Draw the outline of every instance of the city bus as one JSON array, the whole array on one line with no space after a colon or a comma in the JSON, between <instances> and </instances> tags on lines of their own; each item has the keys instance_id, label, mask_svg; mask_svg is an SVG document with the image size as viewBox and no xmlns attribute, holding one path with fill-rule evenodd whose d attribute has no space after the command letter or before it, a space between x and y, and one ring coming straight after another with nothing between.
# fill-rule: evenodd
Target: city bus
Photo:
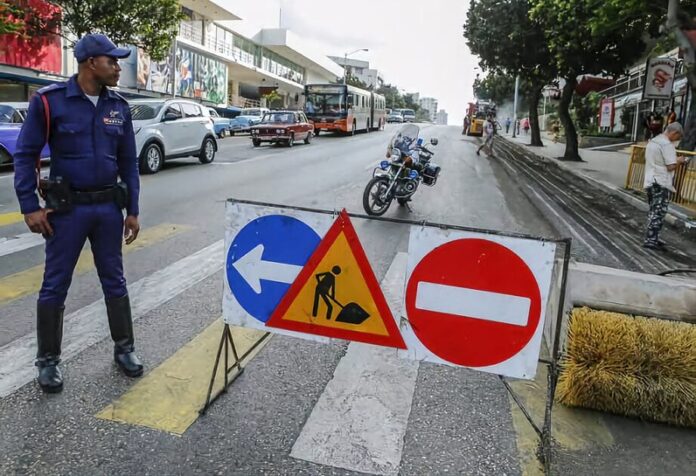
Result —
<instances>
[{"instance_id":1,"label":"city bus","mask_svg":"<svg viewBox=\"0 0 696 476\"><path fill-rule=\"evenodd\" d=\"M316 136L322 131L332 131L353 134L357 131L369 131L382 129L386 122L386 101L384 96L365 90L348 85L336 84L310 84L305 86L305 113L314 126Z\"/></svg>"}]
</instances>

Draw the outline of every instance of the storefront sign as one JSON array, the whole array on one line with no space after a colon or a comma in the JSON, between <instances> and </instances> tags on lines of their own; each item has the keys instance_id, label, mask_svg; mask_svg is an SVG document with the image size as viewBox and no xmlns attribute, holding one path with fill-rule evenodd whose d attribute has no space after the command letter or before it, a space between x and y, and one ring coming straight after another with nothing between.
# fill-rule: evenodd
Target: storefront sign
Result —
<instances>
[{"instance_id":1,"label":"storefront sign","mask_svg":"<svg viewBox=\"0 0 696 476\"><path fill-rule=\"evenodd\" d=\"M644 84L643 99L655 99L668 100L671 98L676 66L676 60L672 58L649 58L646 67L646 74Z\"/></svg>"},{"instance_id":2,"label":"storefront sign","mask_svg":"<svg viewBox=\"0 0 696 476\"><path fill-rule=\"evenodd\" d=\"M599 123L600 128L613 128L614 112L614 100L609 98L605 98L600 102Z\"/></svg>"}]
</instances>

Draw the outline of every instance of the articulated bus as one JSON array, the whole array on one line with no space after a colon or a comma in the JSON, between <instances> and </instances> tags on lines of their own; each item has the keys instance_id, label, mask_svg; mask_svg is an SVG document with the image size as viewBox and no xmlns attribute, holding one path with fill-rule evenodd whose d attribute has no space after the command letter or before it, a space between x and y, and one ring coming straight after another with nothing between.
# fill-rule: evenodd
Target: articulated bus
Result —
<instances>
[{"instance_id":1,"label":"articulated bus","mask_svg":"<svg viewBox=\"0 0 696 476\"><path fill-rule=\"evenodd\" d=\"M305 86L305 112L310 121L314 124L316 136L322 131L333 131L353 134L358 131L382 130L386 122L386 101L384 96L348 85L334 84L310 84Z\"/></svg>"}]
</instances>

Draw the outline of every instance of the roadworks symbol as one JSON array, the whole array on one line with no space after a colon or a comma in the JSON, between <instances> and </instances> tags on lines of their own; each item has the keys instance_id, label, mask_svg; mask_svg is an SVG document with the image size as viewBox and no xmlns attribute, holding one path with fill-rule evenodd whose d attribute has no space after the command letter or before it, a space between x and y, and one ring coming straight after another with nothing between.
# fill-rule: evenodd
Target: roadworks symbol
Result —
<instances>
[{"instance_id":1,"label":"roadworks symbol","mask_svg":"<svg viewBox=\"0 0 696 476\"><path fill-rule=\"evenodd\" d=\"M347 213L342 212L306 264L266 324L268 326L310 334L400 348L406 347Z\"/></svg>"}]
</instances>

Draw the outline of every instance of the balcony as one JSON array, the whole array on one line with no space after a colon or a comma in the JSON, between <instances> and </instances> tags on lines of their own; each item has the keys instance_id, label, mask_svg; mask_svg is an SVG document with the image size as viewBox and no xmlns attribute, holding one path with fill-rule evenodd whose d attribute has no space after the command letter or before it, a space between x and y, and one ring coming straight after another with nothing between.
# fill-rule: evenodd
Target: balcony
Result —
<instances>
[{"instance_id":1,"label":"balcony","mask_svg":"<svg viewBox=\"0 0 696 476\"><path fill-rule=\"evenodd\" d=\"M198 20L192 21L182 21L179 26L179 36L182 38L197 44L203 44L203 22Z\"/></svg>"}]
</instances>

